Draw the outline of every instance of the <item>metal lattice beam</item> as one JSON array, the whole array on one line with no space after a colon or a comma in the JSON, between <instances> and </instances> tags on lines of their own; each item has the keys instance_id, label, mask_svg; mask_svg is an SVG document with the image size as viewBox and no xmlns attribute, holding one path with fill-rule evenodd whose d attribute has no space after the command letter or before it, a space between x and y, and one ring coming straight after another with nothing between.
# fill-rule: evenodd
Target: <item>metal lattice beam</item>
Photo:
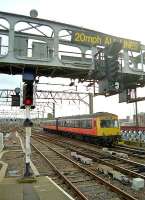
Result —
<instances>
[{"instance_id":1,"label":"metal lattice beam","mask_svg":"<svg viewBox=\"0 0 145 200\"><path fill-rule=\"evenodd\" d=\"M58 103L64 101L71 101L75 103L78 101L83 103L88 106L89 104L86 99L87 99L90 94L91 93L85 93L71 92L55 91L41 90L37 90L35 96L36 94L36 104L38 105L49 106L51 102L52 103ZM15 90L1 89L0 90L0 102L7 105L10 105L11 101L11 96L14 95L15 95ZM7 100L2 100L2 99L6 99Z\"/></svg>"},{"instance_id":2,"label":"metal lattice beam","mask_svg":"<svg viewBox=\"0 0 145 200\"><path fill-rule=\"evenodd\" d=\"M62 104L62 101L67 101L72 102L75 104L80 103L84 104L88 107L90 108L89 102L90 100L90 94L92 97L92 94L83 92L79 93L80 92L72 92L66 91L68 92L58 91L39 90L36 90L35 97L36 95L36 103L37 109L34 111L32 111L32 115L44 116L45 110L51 109L52 111L53 109L53 105L54 103L60 105L58 104ZM5 106L10 108L11 106L11 95L15 95L15 90L1 89L0 92L0 106ZM19 109L18 107L17 109L13 110L6 111L2 110L2 112L0 109L0 116L10 117L11 116L21 116L22 114ZM24 111L23 112L24 114Z\"/></svg>"}]
</instances>

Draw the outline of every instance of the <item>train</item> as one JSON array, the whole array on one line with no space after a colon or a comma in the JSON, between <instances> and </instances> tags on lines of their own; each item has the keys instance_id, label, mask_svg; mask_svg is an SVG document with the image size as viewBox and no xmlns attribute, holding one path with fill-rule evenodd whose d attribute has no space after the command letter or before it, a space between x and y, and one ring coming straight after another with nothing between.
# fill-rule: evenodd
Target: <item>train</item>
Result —
<instances>
[{"instance_id":1,"label":"train","mask_svg":"<svg viewBox=\"0 0 145 200\"><path fill-rule=\"evenodd\" d=\"M67 136L74 138L74 137L77 138L82 139L88 142L91 142L99 144L108 145L112 145L117 143L120 139L120 128L118 118L118 116L114 114L105 112L97 112L99 113L80 115L70 116L64 117L60 117L52 120L48 120L47 122L41 124L40 127L44 129L42 130L46 133L47 132L55 133Z\"/></svg>"}]
</instances>

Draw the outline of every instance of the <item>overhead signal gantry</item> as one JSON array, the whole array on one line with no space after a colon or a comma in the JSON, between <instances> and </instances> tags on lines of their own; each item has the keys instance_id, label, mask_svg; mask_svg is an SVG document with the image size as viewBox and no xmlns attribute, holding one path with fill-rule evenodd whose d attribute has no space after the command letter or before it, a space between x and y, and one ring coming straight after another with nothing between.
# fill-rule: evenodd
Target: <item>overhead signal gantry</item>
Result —
<instances>
[{"instance_id":1,"label":"overhead signal gantry","mask_svg":"<svg viewBox=\"0 0 145 200\"><path fill-rule=\"evenodd\" d=\"M3 12L0 12L0 73L11 74L15 75L16 74L22 75L24 84L23 87L23 103L26 110L26 118L24 125L26 128L26 165L25 176L30 176L30 146L31 126L33 125L30 119L30 108L34 107L33 94L33 84L37 77L41 76L52 77L62 77L66 78L77 79L81 82L90 81L96 81L99 85L99 94L107 96L113 95L119 93L120 95L120 102L128 100L128 91L133 89L134 91L138 87L143 87L145 84L145 73L143 69L145 60L144 55L145 46L138 41L113 36L96 31L80 27L58 22L37 18L37 12L33 10L30 14L31 16L27 16Z\"/></svg>"},{"instance_id":2,"label":"overhead signal gantry","mask_svg":"<svg viewBox=\"0 0 145 200\"><path fill-rule=\"evenodd\" d=\"M22 74L26 69L31 69L35 76L60 77L64 77L74 79L79 79L80 81L95 80L99 83L99 93L108 96L118 93L126 95L126 94L129 89L133 89L144 86L145 82L145 75L143 67L145 61L144 54L145 46L138 41L118 37L106 34L96 31L80 27L54 21L41 19L36 17L38 15L32 15L32 17L22 15L0 12L0 73L13 74ZM113 74L115 74L115 79L113 75Z\"/></svg>"}]
</instances>

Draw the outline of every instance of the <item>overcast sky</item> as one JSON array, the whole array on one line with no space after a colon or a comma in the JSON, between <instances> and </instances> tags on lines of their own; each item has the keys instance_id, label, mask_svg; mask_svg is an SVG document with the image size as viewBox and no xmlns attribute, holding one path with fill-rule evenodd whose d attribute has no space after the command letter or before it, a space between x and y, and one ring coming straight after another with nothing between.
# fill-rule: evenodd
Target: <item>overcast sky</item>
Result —
<instances>
[{"instance_id":1,"label":"overcast sky","mask_svg":"<svg viewBox=\"0 0 145 200\"><path fill-rule=\"evenodd\" d=\"M145 2L144 0L94 0L84 1L86 0L21 0L0 0L0 11L16 13L18 14L29 15L30 9L37 9L38 13L38 17L41 18L58 21L66 23L84 27L116 36L141 41L141 43L145 44L144 14ZM118 103L118 96L106 98L104 97L96 97L94 101L94 112L101 111L105 111L112 112L117 114L121 117L125 117L127 115L132 115L134 112L134 105L125 103L121 104ZM20 85L21 77L12 76L8 77L3 75L0 78L0 88L14 88ZM139 112L145 112L145 103L139 103ZM59 109L56 113L62 115L68 111L68 107L67 109L61 107L61 112ZM80 113L85 112L81 109ZM72 110L70 106L70 115ZM87 109L84 111L87 112ZM73 112L74 115L74 109Z\"/></svg>"}]
</instances>

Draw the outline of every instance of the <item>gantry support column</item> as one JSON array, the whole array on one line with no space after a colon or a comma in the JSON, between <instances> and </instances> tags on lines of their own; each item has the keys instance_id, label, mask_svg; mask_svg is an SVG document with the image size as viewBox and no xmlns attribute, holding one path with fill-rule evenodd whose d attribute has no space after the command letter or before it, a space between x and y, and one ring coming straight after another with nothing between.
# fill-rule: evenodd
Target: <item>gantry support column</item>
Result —
<instances>
[{"instance_id":1,"label":"gantry support column","mask_svg":"<svg viewBox=\"0 0 145 200\"><path fill-rule=\"evenodd\" d=\"M89 114L93 114L93 94L91 92L89 95Z\"/></svg>"}]
</instances>

